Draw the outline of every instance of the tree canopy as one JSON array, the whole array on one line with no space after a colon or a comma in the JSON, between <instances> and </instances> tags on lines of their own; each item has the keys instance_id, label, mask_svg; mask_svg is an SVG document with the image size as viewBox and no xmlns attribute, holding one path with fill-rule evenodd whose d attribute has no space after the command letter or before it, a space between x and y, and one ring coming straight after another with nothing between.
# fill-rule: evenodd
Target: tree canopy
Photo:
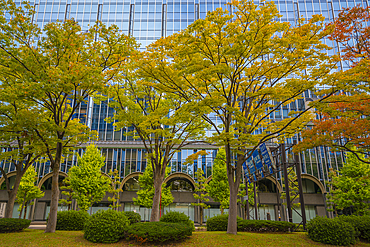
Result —
<instances>
[{"instance_id":1,"label":"tree canopy","mask_svg":"<svg viewBox=\"0 0 370 247\"><path fill-rule=\"evenodd\" d=\"M341 60L344 71L340 74L340 83L336 85L338 90L343 90L341 94L335 96L320 102L313 102L320 119L313 121L314 126L302 133L303 141L295 147L296 152L317 146L324 145L330 147L332 150L353 152L360 159L364 162L368 162L361 154L366 154L370 149L370 124L369 120L370 116L370 98L369 94L370 62L370 28L367 24L370 20L369 8L363 8L359 6L343 9L335 19L331 25L334 26L334 32L328 37L332 40L338 43L342 47L341 54ZM353 146L357 147L355 150Z\"/></svg>"},{"instance_id":2,"label":"tree canopy","mask_svg":"<svg viewBox=\"0 0 370 247\"><path fill-rule=\"evenodd\" d=\"M295 27L288 23L275 21L280 15L273 2L267 2L262 5L256 5L251 1L231 1L229 5L233 13L221 8L207 14L206 18L197 20L181 32L159 40L148 47L147 62L139 69L141 74L152 80L147 83L153 87L173 94L188 102L196 103L199 115L211 125L214 133L207 141L225 148L228 179L230 191L230 203L228 233L236 234L237 194L243 164L256 148L262 143L275 138L281 141L299 132L313 117L306 107L298 109L295 104L297 100L301 100L306 90L316 91L316 86L336 83L336 77L329 74L335 66L335 59L328 57L326 52L329 48L321 40L331 32L330 28L324 29L323 17L315 14L309 21L299 20ZM285 115L283 109L290 104L296 110ZM328 91L325 99L333 92Z\"/></svg>"}]
</instances>

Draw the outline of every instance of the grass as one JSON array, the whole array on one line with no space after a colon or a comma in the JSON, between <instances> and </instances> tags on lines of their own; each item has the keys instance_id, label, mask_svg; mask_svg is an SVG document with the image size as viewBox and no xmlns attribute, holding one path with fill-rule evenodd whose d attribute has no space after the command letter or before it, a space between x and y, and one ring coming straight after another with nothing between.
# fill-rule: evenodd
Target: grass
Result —
<instances>
[{"instance_id":1,"label":"grass","mask_svg":"<svg viewBox=\"0 0 370 247\"><path fill-rule=\"evenodd\" d=\"M301 232L284 234L270 233L254 233L242 232L235 235L230 235L223 232L194 232L192 237L182 242L170 243L164 246L173 246L177 247L190 246L214 247L223 246L231 247L252 246L332 246L314 242L309 239L306 234ZM92 243L84 239L82 231L58 231L55 233L49 233L47 234L42 230L27 229L22 232L12 233L4 233L0 234L0 246L18 246L35 246L39 247L48 246L97 246L114 247L118 246L122 247L131 246L162 246L164 245L158 245L146 244L140 245L133 241L129 241L121 240L120 242L113 244L100 244ZM370 247L370 243L359 242L355 247L366 246Z\"/></svg>"}]
</instances>

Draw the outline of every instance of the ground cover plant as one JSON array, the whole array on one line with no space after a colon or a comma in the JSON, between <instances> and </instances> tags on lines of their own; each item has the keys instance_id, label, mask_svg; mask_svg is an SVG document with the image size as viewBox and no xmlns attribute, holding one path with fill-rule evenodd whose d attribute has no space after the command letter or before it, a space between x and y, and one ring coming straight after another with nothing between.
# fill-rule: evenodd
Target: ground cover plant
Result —
<instances>
[{"instance_id":1,"label":"ground cover plant","mask_svg":"<svg viewBox=\"0 0 370 247\"><path fill-rule=\"evenodd\" d=\"M300 246L306 247L317 246L326 246L330 247L330 245L326 245L321 243L315 242L309 239L306 233L289 233L285 234L267 233L260 233L240 232L236 235L227 234L224 232L204 232L194 232L192 236L180 242L172 242L163 246L183 247L212 247L225 246L230 247L253 246L285 246L293 247ZM94 243L90 242L83 237L83 232L79 231L58 231L54 234L45 234L42 230L26 229L24 231L4 234L0 234L2 247L26 246L31 247L48 247L83 246L106 247L118 247L139 246L148 247L154 245L151 243L138 244L135 239L128 241L123 239L116 243L106 244ZM353 247L370 247L370 243L359 242ZM156 246L162 246L161 244L156 244Z\"/></svg>"},{"instance_id":2,"label":"ground cover plant","mask_svg":"<svg viewBox=\"0 0 370 247\"><path fill-rule=\"evenodd\" d=\"M188 216L181 212L169 211L171 212L168 212L160 218L160 222L175 223L179 223L187 225L191 227L194 232L195 229L194 222L190 220L189 216Z\"/></svg>"},{"instance_id":3,"label":"ground cover plant","mask_svg":"<svg viewBox=\"0 0 370 247\"><path fill-rule=\"evenodd\" d=\"M308 236L311 240L327 244L336 245L351 245L356 243L356 233L355 229L351 224L344 221L339 218L332 219L321 217L316 217L308 222L307 226L307 230Z\"/></svg>"},{"instance_id":4,"label":"ground cover plant","mask_svg":"<svg viewBox=\"0 0 370 247\"><path fill-rule=\"evenodd\" d=\"M157 222L140 222L142 223L137 223L130 226L127 232L127 237L130 239L136 239L137 241L142 243L147 242L162 242L175 241L182 240L192 235L193 228L189 226L184 224L177 223Z\"/></svg>"},{"instance_id":5,"label":"ground cover plant","mask_svg":"<svg viewBox=\"0 0 370 247\"><path fill-rule=\"evenodd\" d=\"M293 230L296 226L296 224L290 222L282 221L261 220L240 220L238 223L238 231L260 232L288 232Z\"/></svg>"},{"instance_id":6,"label":"ground cover plant","mask_svg":"<svg viewBox=\"0 0 370 247\"><path fill-rule=\"evenodd\" d=\"M124 237L124 233L129 225L129 221L123 212L120 212L110 209L106 210L100 210L92 215L86 223L84 229L84 238L92 242L103 243L113 243L117 242Z\"/></svg>"},{"instance_id":7,"label":"ground cover plant","mask_svg":"<svg viewBox=\"0 0 370 247\"><path fill-rule=\"evenodd\" d=\"M83 211L79 211L72 210L68 211L58 211L57 216L57 221L56 230L66 230L70 231L77 230L82 230L84 229L84 225L89 218L90 216L87 212Z\"/></svg>"},{"instance_id":8,"label":"ground cover plant","mask_svg":"<svg viewBox=\"0 0 370 247\"><path fill-rule=\"evenodd\" d=\"M0 233L12 232L16 232L21 231L29 226L31 222L30 220L22 219L7 218L3 218L1 219L0 220Z\"/></svg>"}]
</instances>

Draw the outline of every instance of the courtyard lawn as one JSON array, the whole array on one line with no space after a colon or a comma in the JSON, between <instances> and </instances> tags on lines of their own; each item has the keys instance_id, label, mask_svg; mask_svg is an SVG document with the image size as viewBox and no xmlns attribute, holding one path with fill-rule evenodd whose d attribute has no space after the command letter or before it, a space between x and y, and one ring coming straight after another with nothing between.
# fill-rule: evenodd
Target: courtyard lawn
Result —
<instances>
[{"instance_id":1,"label":"courtyard lawn","mask_svg":"<svg viewBox=\"0 0 370 247\"><path fill-rule=\"evenodd\" d=\"M242 232L237 235L229 235L224 232L194 232L192 237L182 242L172 243L163 246L177 246L175 247L191 246L212 247L225 246L229 247L252 246L332 246L314 242L309 239L306 234L301 232L285 234L269 233L252 233ZM84 239L82 231L58 231L54 234L45 234L43 230L26 229L22 232L12 233L0 233L0 246L18 247L23 246L35 246L39 247L46 246L103 246L108 247L118 246L122 247L131 246L162 246L161 244L154 245L146 243L147 244L140 245L133 241L129 241L121 240L120 242L113 244L100 244L92 243ZM360 242L354 246L370 246L370 243Z\"/></svg>"}]
</instances>

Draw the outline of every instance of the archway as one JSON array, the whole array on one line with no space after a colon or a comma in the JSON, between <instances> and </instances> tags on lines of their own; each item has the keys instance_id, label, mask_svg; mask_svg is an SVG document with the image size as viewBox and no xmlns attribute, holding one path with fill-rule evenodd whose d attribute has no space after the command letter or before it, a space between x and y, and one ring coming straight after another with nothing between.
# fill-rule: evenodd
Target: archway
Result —
<instances>
[{"instance_id":1,"label":"archway","mask_svg":"<svg viewBox=\"0 0 370 247\"><path fill-rule=\"evenodd\" d=\"M192 177L187 174L178 172L172 174L165 179L164 182L174 190L181 191L186 191L190 192L194 191L195 187L195 182Z\"/></svg>"},{"instance_id":2,"label":"archway","mask_svg":"<svg viewBox=\"0 0 370 247\"><path fill-rule=\"evenodd\" d=\"M302 185L303 193L311 194L324 193L325 191L325 189L322 183L315 177L309 174L303 174L301 175L302 179Z\"/></svg>"},{"instance_id":3,"label":"archway","mask_svg":"<svg viewBox=\"0 0 370 247\"><path fill-rule=\"evenodd\" d=\"M139 187L138 179L141 174L144 174L141 172L134 172L125 177L121 183L120 188L121 189L124 191L136 191L140 190L140 185Z\"/></svg>"},{"instance_id":4,"label":"archway","mask_svg":"<svg viewBox=\"0 0 370 247\"><path fill-rule=\"evenodd\" d=\"M38 187L42 190L51 190L52 180L53 173L51 172L50 172L41 179L38 185ZM68 175L67 173L60 171L59 172L59 177L58 181L59 187L63 185L63 181Z\"/></svg>"},{"instance_id":5,"label":"archway","mask_svg":"<svg viewBox=\"0 0 370 247\"><path fill-rule=\"evenodd\" d=\"M10 184L10 188L12 188L14 186L16 175L16 171L12 171L12 172L7 173L7 176ZM6 178L2 177L0 179L0 190L6 190L6 184L5 179Z\"/></svg>"}]
</instances>

